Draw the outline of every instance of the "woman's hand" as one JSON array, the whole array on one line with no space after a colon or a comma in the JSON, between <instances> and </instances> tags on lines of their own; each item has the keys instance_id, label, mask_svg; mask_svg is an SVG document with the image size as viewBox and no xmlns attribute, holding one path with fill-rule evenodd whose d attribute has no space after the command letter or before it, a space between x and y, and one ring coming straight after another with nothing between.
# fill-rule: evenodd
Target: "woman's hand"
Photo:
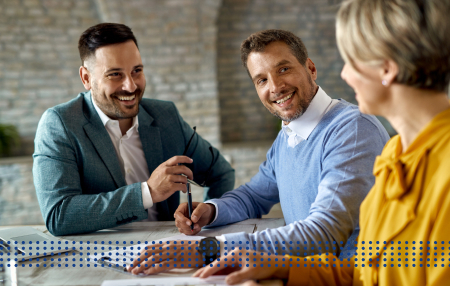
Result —
<instances>
[{"instance_id":1,"label":"woman's hand","mask_svg":"<svg viewBox=\"0 0 450 286\"><path fill-rule=\"evenodd\" d=\"M264 253L260 253L253 251L236 249L223 257L219 258L209 265L200 269L194 273L194 277L206 278L219 271L223 272L224 268L232 268L233 272L226 277L226 282L231 285L243 282L250 279L264 279L268 278L287 279L289 275L289 257ZM258 284L250 284L254 286Z\"/></svg>"}]
</instances>

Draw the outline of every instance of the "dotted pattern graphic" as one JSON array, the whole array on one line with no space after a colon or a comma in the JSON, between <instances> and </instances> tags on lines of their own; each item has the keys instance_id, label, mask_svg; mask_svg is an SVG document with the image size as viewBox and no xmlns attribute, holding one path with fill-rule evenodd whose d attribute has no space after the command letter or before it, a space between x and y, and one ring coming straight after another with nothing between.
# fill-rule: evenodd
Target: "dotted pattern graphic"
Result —
<instances>
[{"instance_id":1,"label":"dotted pattern graphic","mask_svg":"<svg viewBox=\"0 0 450 286\"><path fill-rule=\"evenodd\" d=\"M254 247L249 247L250 242L232 241L223 243L224 257L217 258L216 264L219 268L222 262L222 266L259 267L371 267L450 267L450 241L363 241L351 248L343 249L344 242L311 242L315 247L306 248L307 241L276 242L269 244L253 242ZM148 242L120 241L52 242L0 241L0 267L126 267L130 266L192 268L213 265L203 257L216 254L218 250L211 245L201 245L199 249L198 241L154 241ZM281 257L267 252L278 249L285 251ZM26 259L22 257L28 255L38 255L43 257ZM341 252L346 252L347 258L337 258Z\"/></svg>"}]
</instances>

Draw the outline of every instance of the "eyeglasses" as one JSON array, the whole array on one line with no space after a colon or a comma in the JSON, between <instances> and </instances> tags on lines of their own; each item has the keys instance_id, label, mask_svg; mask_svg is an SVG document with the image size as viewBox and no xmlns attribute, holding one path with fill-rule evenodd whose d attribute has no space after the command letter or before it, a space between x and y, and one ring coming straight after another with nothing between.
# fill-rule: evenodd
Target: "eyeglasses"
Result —
<instances>
[{"instance_id":1,"label":"eyeglasses","mask_svg":"<svg viewBox=\"0 0 450 286\"><path fill-rule=\"evenodd\" d=\"M209 147L209 148L212 158L211 163L206 173L206 175L203 183L200 184L195 182L195 181L188 179L187 180L189 183L199 187L205 187L208 179L212 170L212 167L214 163L214 154L212 146ZM184 157L185 156L195 135L196 135L196 126L193 127L194 132L191 137L187 144L183 153ZM194 150L193 154L195 152L195 148Z\"/></svg>"}]
</instances>

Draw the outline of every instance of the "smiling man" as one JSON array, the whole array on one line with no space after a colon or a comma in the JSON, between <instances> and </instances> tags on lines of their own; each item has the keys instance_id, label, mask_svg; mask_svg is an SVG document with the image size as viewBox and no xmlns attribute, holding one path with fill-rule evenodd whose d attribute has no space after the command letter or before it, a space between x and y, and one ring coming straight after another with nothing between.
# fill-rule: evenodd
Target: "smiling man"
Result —
<instances>
[{"instance_id":1,"label":"smiling man","mask_svg":"<svg viewBox=\"0 0 450 286\"><path fill-rule=\"evenodd\" d=\"M317 70L300 38L290 32L281 30L266 30L251 35L241 44L241 57L261 101L270 113L282 120L282 129L268 152L266 161L261 164L258 173L247 183L217 199L213 199L204 203L193 203L194 209L191 222L188 217L187 204L181 204L175 213L176 224L180 232L189 235L198 233L203 226L215 227L261 216L268 213L273 205L280 201L286 225L280 228L263 230L252 234L242 233L227 234L217 237L204 239L201 244L206 243L221 247L220 251L222 256L234 247L240 247L244 250L254 250L280 254L291 253L297 256L304 256L327 251L345 256L354 253L341 251L345 243L353 250L353 243L359 233L358 219L360 205L374 183L372 171L376 155L380 154L389 137L386 131L375 117L360 113L358 107L341 99L332 99L316 84ZM182 252L172 251L141 253L139 259L163 259L165 264L135 264L130 268L134 272L156 273L175 267L182 267L180 263ZM237 259L232 252L223 262L232 264ZM217 256L217 252L205 255L205 260L209 261ZM189 227L194 222L194 233Z\"/></svg>"},{"instance_id":2,"label":"smiling man","mask_svg":"<svg viewBox=\"0 0 450 286\"><path fill-rule=\"evenodd\" d=\"M389 136L376 117L361 114L356 106L341 99L332 99L316 84L317 70L300 38L289 32L280 30L266 30L252 35L241 44L241 57L261 101L272 114L282 120L282 129L267 154L267 160L260 165L259 172L247 183L217 199L195 204L191 222L188 218L186 204L181 204L175 214L177 226L181 232L189 235L197 233L204 226L219 226L261 216L268 213L273 205L280 202L286 223L284 227L257 232L252 234L242 233L227 234L214 238L206 238L207 242L216 245L220 241L222 256L233 246L279 254L291 252L300 256L327 251L339 253L344 244L354 242L359 232L358 221L360 205L374 183L372 172L375 157L380 154ZM174 261L161 267L156 265L147 270L145 265L133 266L133 272L156 273L178 264ZM169 259L178 257L175 252L141 254L140 259L153 258L160 254ZM215 258L215 253L206 256L208 260ZM194 221L194 233L189 229Z\"/></svg>"},{"instance_id":3,"label":"smiling man","mask_svg":"<svg viewBox=\"0 0 450 286\"><path fill-rule=\"evenodd\" d=\"M79 94L75 99L47 110L40 120L36 136L33 171L34 182L42 214L48 230L55 235L63 235L90 232L139 220L173 220L173 214L179 204L179 190L186 192L187 178L206 183L205 198L217 198L234 187L234 171L226 160L191 128L181 117L173 103L143 98L146 82L137 41L130 28L122 24L102 23L86 30L80 37L78 46L82 63L79 72L82 83L88 91Z\"/></svg>"}]
</instances>

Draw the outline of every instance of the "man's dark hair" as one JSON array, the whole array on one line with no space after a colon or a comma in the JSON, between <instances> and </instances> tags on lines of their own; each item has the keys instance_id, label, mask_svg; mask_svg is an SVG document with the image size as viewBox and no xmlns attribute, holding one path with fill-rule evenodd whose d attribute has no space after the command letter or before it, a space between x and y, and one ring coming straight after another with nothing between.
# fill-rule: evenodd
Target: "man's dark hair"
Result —
<instances>
[{"instance_id":1,"label":"man's dark hair","mask_svg":"<svg viewBox=\"0 0 450 286\"><path fill-rule=\"evenodd\" d=\"M129 27L125 25L121 24L113 23L102 23L91 27L84 31L80 37L78 44L78 47L82 64L83 65L85 60L94 54L97 49L104 46L114 44L123 43L132 39L138 48L137 41L133 33Z\"/></svg>"},{"instance_id":2,"label":"man's dark hair","mask_svg":"<svg viewBox=\"0 0 450 286\"><path fill-rule=\"evenodd\" d=\"M248 57L251 52L263 52L266 46L273 42L283 42L288 45L292 52L292 53L303 66L305 66L308 55L307 50L301 39L292 33L288 31L282 30L270 29L251 34L247 39L242 42L240 50L241 52L241 58L243 66L248 70L247 65L247 61Z\"/></svg>"}]
</instances>

